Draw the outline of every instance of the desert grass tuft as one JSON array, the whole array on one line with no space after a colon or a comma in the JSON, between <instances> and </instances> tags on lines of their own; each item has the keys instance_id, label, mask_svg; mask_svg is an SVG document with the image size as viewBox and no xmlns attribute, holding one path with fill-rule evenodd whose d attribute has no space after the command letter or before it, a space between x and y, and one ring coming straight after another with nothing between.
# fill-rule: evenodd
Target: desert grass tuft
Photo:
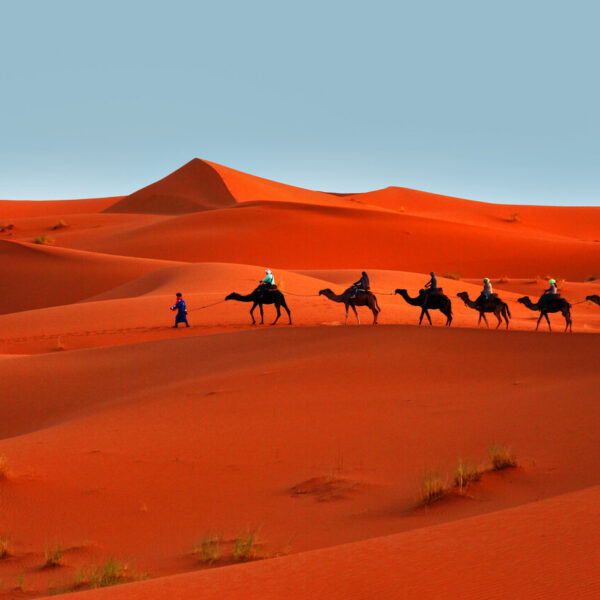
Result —
<instances>
[{"instance_id":1,"label":"desert grass tuft","mask_svg":"<svg viewBox=\"0 0 600 600\"><path fill-rule=\"evenodd\" d=\"M508 222L515 223L521 222L521 218L519 214L520 213L512 213L507 220Z\"/></svg>"},{"instance_id":2,"label":"desert grass tuft","mask_svg":"<svg viewBox=\"0 0 600 600\"><path fill-rule=\"evenodd\" d=\"M12 231L14 228L15 227L14 224L9 222L10 223L6 223L0 224L0 233L4 233L8 231Z\"/></svg>"},{"instance_id":3,"label":"desert grass tuft","mask_svg":"<svg viewBox=\"0 0 600 600\"><path fill-rule=\"evenodd\" d=\"M454 280L459 280L462 278L462 274L458 272L447 272L441 274L441 277Z\"/></svg>"},{"instance_id":4,"label":"desert grass tuft","mask_svg":"<svg viewBox=\"0 0 600 600\"><path fill-rule=\"evenodd\" d=\"M6 558L10 555L9 552L9 542L8 538L0 538L0 559L2 559Z\"/></svg>"},{"instance_id":5,"label":"desert grass tuft","mask_svg":"<svg viewBox=\"0 0 600 600\"><path fill-rule=\"evenodd\" d=\"M500 283L508 283L510 280L508 276L504 275L505 276L501 276L498 281Z\"/></svg>"},{"instance_id":6,"label":"desert grass tuft","mask_svg":"<svg viewBox=\"0 0 600 600\"><path fill-rule=\"evenodd\" d=\"M429 505L441 499L447 493L447 484L445 479L437 473L426 471L423 476L421 484L421 503L424 505Z\"/></svg>"},{"instance_id":7,"label":"desert grass tuft","mask_svg":"<svg viewBox=\"0 0 600 600\"><path fill-rule=\"evenodd\" d=\"M85 567L77 571L74 576L71 591L79 589L93 589L107 587L144 579L146 576L131 572L128 566L111 557L106 560L101 566L90 569Z\"/></svg>"},{"instance_id":8,"label":"desert grass tuft","mask_svg":"<svg viewBox=\"0 0 600 600\"><path fill-rule=\"evenodd\" d=\"M53 245L55 241L54 239L45 235L40 235L33 240L34 243L40 245Z\"/></svg>"},{"instance_id":9,"label":"desert grass tuft","mask_svg":"<svg viewBox=\"0 0 600 600\"><path fill-rule=\"evenodd\" d=\"M199 557L200 561L206 564L212 564L218 561L221 557L221 545L223 541L223 536L224 535L212 532L207 532L194 546L193 553Z\"/></svg>"},{"instance_id":10,"label":"desert grass tuft","mask_svg":"<svg viewBox=\"0 0 600 600\"><path fill-rule=\"evenodd\" d=\"M58 336L56 345L54 349L57 351L60 351L65 350L65 346L60 336Z\"/></svg>"},{"instance_id":11,"label":"desert grass tuft","mask_svg":"<svg viewBox=\"0 0 600 600\"><path fill-rule=\"evenodd\" d=\"M584 278L584 282L589 282L596 281L599 277L600 276L594 275L589 275Z\"/></svg>"},{"instance_id":12,"label":"desert grass tuft","mask_svg":"<svg viewBox=\"0 0 600 600\"><path fill-rule=\"evenodd\" d=\"M471 482L475 482L480 480L482 475L482 470L478 467L473 466L466 463L460 458L454 476L455 485L461 493L466 489Z\"/></svg>"},{"instance_id":13,"label":"desert grass tuft","mask_svg":"<svg viewBox=\"0 0 600 600\"><path fill-rule=\"evenodd\" d=\"M513 468L517 466L517 458L508 447L493 443L488 449L491 462L494 470L501 470L509 468Z\"/></svg>"},{"instance_id":14,"label":"desert grass tuft","mask_svg":"<svg viewBox=\"0 0 600 600\"><path fill-rule=\"evenodd\" d=\"M60 566L62 563L62 559L63 553L62 548L59 544L55 544L54 548L47 547L45 551L45 562L44 566L48 568L52 568Z\"/></svg>"},{"instance_id":15,"label":"desert grass tuft","mask_svg":"<svg viewBox=\"0 0 600 600\"><path fill-rule=\"evenodd\" d=\"M51 229L54 230L58 230L60 229L69 227L69 226L64 220L60 219Z\"/></svg>"},{"instance_id":16,"label":"desert grass tuft","mask_svg":"<svg viewBox=\"0 0 600 600\"><path fill-rule=\"evenodd\" d=\"M233 560L236 562L246 561L255 557L255 553L257 541L257 532L252 530L247 530L236 537L234 541L233 554Z\"/></svg>"}]
</instances>

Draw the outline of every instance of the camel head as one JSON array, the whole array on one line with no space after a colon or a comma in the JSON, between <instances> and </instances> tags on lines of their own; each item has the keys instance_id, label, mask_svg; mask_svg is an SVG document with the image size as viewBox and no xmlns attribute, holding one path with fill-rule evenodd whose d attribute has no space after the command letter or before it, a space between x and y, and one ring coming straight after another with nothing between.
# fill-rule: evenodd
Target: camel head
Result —
<instances>
[{"instance_id":1,"label":"camel head","mask_svg":"<svg viewBox=\"0 0 600 600\"><path fill-rule=\"evenodd\" d=\"M235 293L230 293L225 299L226 301L234 299L238 295Z\"/></svg>"},{"instance_id":2,"label":"camel head","mask_svg":"<svg viewBox=\"0 0 600 600\"><path fill-rule=\"evenodd\" d=\"M405 289L396 289L394 293L396 295L400 294L400 295L404 293L405 295L407 292L407 290Z\"/></svg>"},{"instance_id":3,"label":"camel head","mask_svg":"<svg viewBox=\"0 0 600 600\"><path fill-rule=\"evenodd\" d=\"M327 288L319 291L318 295L324 295L333 294L333 292L331 289Z\"/></svg>"},{"instance_id":4,"label":"camel head","mask_svg":"<svg viewBox=\"0 0 600 600\"><path fill-rule=\"evenodd\" d=\"M531 302L529 297L527 296L526 296L519 298L517 301L522 304L526 304L530 302Z\"/></svg>"},{"instance_id":5,"label":"camel head","mask_svg":"<svg viewBox=\"0 0 600 600\"><path fill-rule=\"evenodd\" d=\"M464 301L468 300L469 298L468 292L464 291L459 293L456 295Z\"/></svg>"},{"instance_id":6,"label":"camel head","mask_svg":"<svg viewBox=\"0 0 600 600\"><path fill-rule=\"evenodd\" d=\"M598 295L589 295L586 297L586 301L590 301L600 305L600 296Z\"/></svg>"}]
</instances>

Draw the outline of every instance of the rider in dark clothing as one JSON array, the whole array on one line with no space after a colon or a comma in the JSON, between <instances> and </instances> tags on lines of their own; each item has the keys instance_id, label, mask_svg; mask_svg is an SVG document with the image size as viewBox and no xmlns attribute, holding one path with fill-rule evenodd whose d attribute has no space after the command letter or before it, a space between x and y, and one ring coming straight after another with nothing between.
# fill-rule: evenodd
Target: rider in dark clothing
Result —
<instances>
[{"instance_id":1,"label":"rider in dark clothing","mask_svg":"<svg viewBox=\"0 0 600 600\"><path fill-rule=\"evenodd\" d=\"M173 328L178 328L179 323L185 323L186 327L190 327L190 326L187 320L187 311L186 304L182 297L182 293L177 293L176 296L177 300L175 305L170 308L173 311L178 310L175 319L175 325L173 325Z\"/></svg>"},{"instance_id":2,"label":"rider in dark clothing","mask_svg":"<svg viewBox=\"0 0 600 600\"><path fill-rule=\"evenodd\" d=\"M423 286L431 291L438 289L437 288L437 279L435 273L436 272L430 272L430 277L431 275L429 282Z\"/></svg>"},{"instance_id":3,"label":"rider in dark clothing","mask_svg":"<svg viewBox=\"0 0 600 600\"><path fill-rule=\"evenodd\" d=\"M359 280L354 283L352 287L352 297L356 297L360 289L365 292L370 290L370 282L367 274L364 270Z\"/></svg>"}]
</instances>

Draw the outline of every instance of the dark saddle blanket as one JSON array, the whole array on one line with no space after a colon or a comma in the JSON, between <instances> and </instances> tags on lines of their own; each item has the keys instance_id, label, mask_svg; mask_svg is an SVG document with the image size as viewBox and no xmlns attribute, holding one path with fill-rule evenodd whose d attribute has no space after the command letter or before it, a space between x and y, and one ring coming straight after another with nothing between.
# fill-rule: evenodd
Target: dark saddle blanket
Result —
<instances>
[{"instance_id":1,"label":"dark saddle blanket","mask_svg":"<svg viewBox=\"0 0 600 600\"><path fill-rule=\"evenodd\" d=\"M443 288L439 287L435 288L427 289L423 289L419 292L422 294L434 295L438 295L443 293Z\"/></svg>"}]
</instances>

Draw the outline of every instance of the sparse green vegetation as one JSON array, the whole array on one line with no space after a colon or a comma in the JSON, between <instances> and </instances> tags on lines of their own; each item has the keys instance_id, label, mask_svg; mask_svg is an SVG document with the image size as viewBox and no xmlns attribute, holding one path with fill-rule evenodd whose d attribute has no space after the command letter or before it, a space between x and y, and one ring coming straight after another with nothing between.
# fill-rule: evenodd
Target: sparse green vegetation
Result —
<instances>
[{"instance_id":1,"label":"sparse green vegetation","mask_svg":"<svg viewBox=\"0 0 600 600\"><path fill-rule=\"evenodd\" d=\"M512 453L508 447L502 445L494 444L488 448L491 462L494 470L501 470L518 466L516 456Z\"/></svg>"},{"instance_id":2,"label":"sparse green vegetation","mask_svg":"<svg viewBox=\"0 0 600 600\"><path fill-rule=\"evenodd\" d=\"M245 561L255 557L255 550L257 538L256 531L248 530L235 537L233 551L233 561L238 562Z\"/></svg>"},{"instance_id":3,"label":"sparse green vegetation","mask_svg":"<svg viewBox=\"0 0 600 600\"><path fill-rule=\"evenodd\" d=\"M63 553L60 545L56 544L53 548L47 547L45 551L45 562L44 566L48 568L52 568L60 566L62 563L62 557Z\"/></svg>"},{"instance_id":4,"label":"sparse green vegetation","mask_svg":"<svg viewBox=\"0 0 600 600\"><path fill-rule=\"evenodd\" d=\"M55 241L54 240L54 239L44 235L41 235L37 237L32 241L36 244L43 245L53 245Z\"/></svg>"},{"instance_id":5,"label":"sparse green vegetation","mask_svg":"<svg viewBox=\"0 0 600 600\"><path fill-rule=\"evenodd\" d=\"M446 493L447 489L446 480L436 473L428 471L426 471L421 482L421 500L422 504L427 505L431 504L441 499Z\"/></svg>"},{"instance_id":6,"label":"sparse green vegetation","mask_svg":"<svg viewBox=\"0 0 600 600\"><path fill-rule=\"evenodd\" d=\"M208 532L205 536L198 541L194 546L193 553L198 556L202 563L213 564L221 558L221 547L223 540L222 534L212 533L214 532Z\"/></svg>"},{"instance_id":7,"label":"sparse green vegetation","mask_svg":"<svg viewBox=\"0 0 600 600\"><path fill-rule=\"evenodd\" d=\"M480 481L482 474L482 470L478 467L466 464L461 458L459 460L454 477L455 484L461 493L466 489L471 482Z\"/></svg>"}]
</instances>

